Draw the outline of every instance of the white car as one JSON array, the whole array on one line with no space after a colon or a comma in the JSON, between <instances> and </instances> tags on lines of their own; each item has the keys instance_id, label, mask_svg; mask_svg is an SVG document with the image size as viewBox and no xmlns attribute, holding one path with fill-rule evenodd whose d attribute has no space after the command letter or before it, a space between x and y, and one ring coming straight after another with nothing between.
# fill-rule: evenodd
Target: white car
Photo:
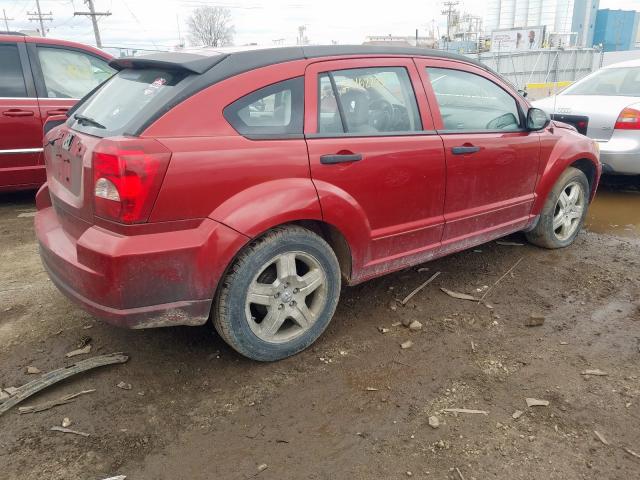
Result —
<instances>
[{"instance_id":1,"label":"white car","mask_svg":"<svg viewBox=\"0 0 640 480\"><path fill-rule=\"evenodd\" d=\"M627 174L640 174L640 59L609 65L587 76L556 95L534 102L534 106L545 111L555 120L571 124L581 133L595 140L599 143L604 173Z\"/></svg>"}]
</instances>

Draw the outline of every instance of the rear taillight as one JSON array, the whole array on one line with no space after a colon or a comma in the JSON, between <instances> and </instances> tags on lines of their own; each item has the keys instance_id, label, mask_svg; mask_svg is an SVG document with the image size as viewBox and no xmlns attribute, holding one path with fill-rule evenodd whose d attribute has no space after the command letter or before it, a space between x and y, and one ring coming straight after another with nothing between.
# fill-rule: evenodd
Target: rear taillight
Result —
<instances>
[{"instance_id":1,"label":"rear taillight","mask_svg":"<svg viewBox=\"0 0 640 480\"><path fill-rule=\"evenodd\" d=\"M634 108L626 107L620 114L615 124L614 129L619 130L640 130L640 111Z\"/></svg>"},{"instance_id":2,"label":"rear taillight","mask_svg":"<svg viewBox=\"0 0 640 480\"><path fill-rule=\"evenodd\" d=\"M125 138L103 140L97 145L93 153L93 175L94 215L127 224L147 222L168 166L171 154L163 145L152 139L132 139Z\"/></svg>"}]
</instances>

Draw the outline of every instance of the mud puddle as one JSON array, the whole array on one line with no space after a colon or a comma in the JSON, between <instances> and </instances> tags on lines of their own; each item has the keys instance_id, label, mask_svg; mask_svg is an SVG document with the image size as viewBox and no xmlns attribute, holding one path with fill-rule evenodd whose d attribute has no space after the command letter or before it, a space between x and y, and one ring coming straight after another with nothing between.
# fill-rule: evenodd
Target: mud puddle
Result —
<instances>
[{"instance_id":1,"label":"mud puddle","mask_svg":"<svg viewBox=\"0 0 640 480\"><path fill-rule=\"evenodd\" d=\"M585 225L588 230L598 233L605 233L636 238L640 238L640 181L636 179L609 179L605 178L597 193L596 197L589 210L589 214Z\"/></svg>"}]
</instances>

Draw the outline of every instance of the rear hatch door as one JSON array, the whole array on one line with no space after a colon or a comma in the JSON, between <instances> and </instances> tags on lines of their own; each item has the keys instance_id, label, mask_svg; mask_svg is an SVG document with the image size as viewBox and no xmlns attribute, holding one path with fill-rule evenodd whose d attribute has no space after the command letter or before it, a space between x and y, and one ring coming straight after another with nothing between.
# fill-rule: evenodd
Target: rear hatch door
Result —
<instances>
[{"instance_id":1,"label":"rear hatch door","mask_svg":"<svg viewBox=\"0 0 640 480\"><path fill-rule=\"evenodd\" d=\"M60 216L64 214L70 214L90 222L93 218L91 174L91 154L96 144L102 139L72 129L65 124L51 130L45 137L44 155L47 174L47 180L53 204Z\"/></svg>"},{"instance_id":2,"label":"rear hatch door","mask_svg":"<svg viewBox=\"0 0 640 480\"><path fill-rule=\"evenodd\" d=\"M60 214L69 214L93 224L93 200L94 192L92 162L93 152L100 141L107 138L137 137L142 126L165 111L199 72L188 65L155 60L125 62L120 59L112 63L121 70L82 100L69 113L70 117L65 124L53 129L46 134L44 152L49 188L54 206ZM187 58L196 57L198 66L202 65L202 56L192 55ZM215 65L220 59L211 59L208 64Z\"/></svg>"}]
</instances>

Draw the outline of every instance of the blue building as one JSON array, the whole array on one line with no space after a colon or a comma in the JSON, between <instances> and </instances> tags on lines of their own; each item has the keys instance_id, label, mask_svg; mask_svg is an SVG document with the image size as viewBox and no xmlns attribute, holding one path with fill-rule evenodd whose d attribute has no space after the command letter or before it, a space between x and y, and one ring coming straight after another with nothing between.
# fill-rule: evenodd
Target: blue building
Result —
<instances>
[{"instance_id":1,"label":"blue building","mask_svg":"<svg viewBox=\"0 0 640 480\"><path fill-rule=\"evenodd\" d=\"M595 44L593 40L597 14L599 10L600 0L575 0L574 2L571 32L576 33L576 38L573 39L576 46L591 47Z\"/></svg>"},{"instance_id":2,"label":"blue building","mask_svg":"<svg viewBox=\"0 0 640 480\"><path fill-rule=\"evenodd\" d=\"M634 48L638 32L638 26L640 22L640 13L633 11L602 9L597 12L593 41L595 45L602 44L604 51L617 51L630 50Z\"/></svg>"}]
</instances>

